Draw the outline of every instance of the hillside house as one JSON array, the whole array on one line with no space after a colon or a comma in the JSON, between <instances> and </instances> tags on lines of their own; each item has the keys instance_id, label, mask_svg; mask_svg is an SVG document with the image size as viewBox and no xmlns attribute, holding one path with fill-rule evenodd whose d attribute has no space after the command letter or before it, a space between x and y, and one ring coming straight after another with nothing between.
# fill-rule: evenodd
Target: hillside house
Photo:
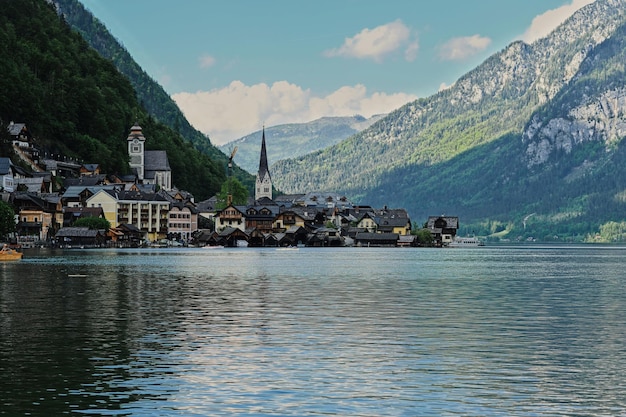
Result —
<instances>
[{"instance_id":1,"label":"hillside house","mask_svg":"<svg viewBox=\"0 0 626 417\"><path fill-rule=\"evenodd\" d=\"M15 123L11 120L7 128L9 135L14 146L21 148L25 148L30 147L33 139L31 134L24 123Z\"/></svg>"},{"instance_id":2,"label":"hillside house","mask_svg":"<svg viewBox=\"0 0 626 417\"><path fill-rule=\"evenodd\" d=\"M0 171L1 183L2 191L11 192L15 191L14 176L13 165L10 158L2 157L0 159Z\"/></svg>"},{"instance_id":3,"label":"hillside house","mask_svg":"<svg viewBox=\"0 0 626 417\"><path fill-rule=\"evenodd\" d=\"M98 164L82 164L79 170L79 175L82 176L99 176L100 174L100 165Z\"/></svg>"}]
</instances>

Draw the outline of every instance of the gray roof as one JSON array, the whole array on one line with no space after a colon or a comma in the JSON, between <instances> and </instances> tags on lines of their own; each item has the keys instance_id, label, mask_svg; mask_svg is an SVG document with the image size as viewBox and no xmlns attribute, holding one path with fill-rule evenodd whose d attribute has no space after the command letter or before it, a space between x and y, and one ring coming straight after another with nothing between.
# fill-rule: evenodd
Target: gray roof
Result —
<instances>
[{"instance_id":1,"label":"gray roof","mask_svg":"<svg viewBox=\"0 0 626 417\"><path fill-rule=\"evenodd\" d=\"M439 219L440 219L444 220L447 228L451 228L458 229L459 225L459 218L454 216L430 216L428 220L427 227L427 228L432 229L435 227L435 222Z\"/></svg>"},{"instance_id":2,"label":"gray roof","mask_svg":"<svg viewBox=\"0 0 626 417\"><path fill-rule=\"evenodd\" d=\"M408 215L404 209L394 209L392 210L383 210L382 215L375 217L376 224L380 227L402 227L406 226L410 221Z\"/></svg>"},{"instance_id":3,"label":"gray roof","mask_svg":"<svg viewBox=\"0 0 626 417\"><path fill-rule=\"evenodd\" d=\"M43 177L40 177L36 178L19 178L17 181L18 184L26 186L28 192L34 192L36 193L41 191L42 190L42 186L44 182L44 178Z\"/></svg>"},{"instance_id":4,"label":"gray roof","mask_svg":"<svg viewBox=\"0 0 626 417\"><path fill-rule=\"evenodd\" d=\"M87 227L64 227L60 229L56 232L56 237L96 237L100 232L99 230L86 228Z\"/></svg>"},{"instance_id":5,"label":"gray roof","mask_svg":"<svg viewBox=\"0 0 626 417\"><path fill-rule=\"evenodd\" d=\"M142 184L136 183L128 184L129 183L125 184L124 190L128 191L132 191L133 188L137 188L140 192L145 193L155 193L156 191L156 185L154 184Z\"/></svg>"},{"instance_id":6,"label":"gray roof","mask_svg":"<svg viewBox=\"0 0 626 417\"><path fill-rule=\"evenodd\" d=\"M295 202L305 206L328 207L350 208L354 205L348 200L346 196L331 192L310 192L299 198Z\"/></svg>"},{"instance_id":7,"label":"gray roof","mask_svg":"<svg viewBox=\"0 0 626 417\"><path fill-rule=\"evenodd\" d=\"M20 134L25 125L24 123L15 123L11 122L8 127L7 129L10 135L12 136L16 136Z\"/></svg>"},{"instance_id":8,"label":"gray roof","mask_svg":"<svg viewBox=\"0 0 626 417\"><path fill-rule=\"evenodd\" d=\"M68 187L64 193L63 192L62 198L66 199L71 198L79 198L81 193L85 190L89 190L92 194L96 194L99 190L112 190L117 187L114 185L89 186L82 185L73 185Z\"/></svg>"},{"instance_id":9,"label":"gray roof","mask_svg":"<svg viewBox=\"0 0 626 417\"><path fill-rule=\"evenodd\" d=\"M67 188L74 186L92 187L103 183L106 178L104 174L96 176L81 176L77 178L64 178L64 186Z\"/></svg>"},{"instance_id":10,"label":"gray roof","mask_svg":"<svg viewBox=\"0 0 626 417\"><path fill-rule=\"evenodd\" d=\"M152 150L144 152L144 178L154 178L154 173L157 171L171 171L166 151L162 150Z\"/></svg>"},{"instance_id":11,"label":"gray roof","mask_svg":"<svg viewBox=\"0 0 626 417\"><path fill-rule=\"evenodd\" d=\"M96 171L99 167L99 164L93 163L95 164L83 164L83 166L87 171L92 172Z\"/></svg>"},{"instance_id":12,"label":"gray roof","mask_svg":"<svg viewBox=\"0 0 626 417\"><path fill-rule=\"evenodd\" d=\"M114 190L104 190L109 194L117 200L120 201L157 201L168 202L163 196L157 193L146 193L138 191Z\"/></svg>"},{"instance_id":13,"label":"gray roof","mask_svg":"<svg viewBox=\"0 0 626 417\"><path fill-rule=\"evenodd\" d=\"M210 198L201 202L197 203L197 210L200 212L211 212L215 211L215 206L217 203L217 197L214 196Z\"/></svg>"}]
</instances>

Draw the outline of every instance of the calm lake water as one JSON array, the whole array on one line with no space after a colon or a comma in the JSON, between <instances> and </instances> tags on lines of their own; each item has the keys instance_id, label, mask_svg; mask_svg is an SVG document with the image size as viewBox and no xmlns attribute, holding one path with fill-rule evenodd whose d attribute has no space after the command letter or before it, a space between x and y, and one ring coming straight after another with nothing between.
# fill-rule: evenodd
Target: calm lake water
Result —
<instances>
[{"instance_id":1,"label":"calm lake water","mask_svg":"<svg viewBox=\"0 0 626 417\"><path fill-rule=\"evenodd\" d=\"M0 264L0 415L214 416L626 416L626 247L488 247L471 249L385 249L363 248L278 250L272 249L195 249L30 251L22 261Z\"/></svg>"}]
</instances>

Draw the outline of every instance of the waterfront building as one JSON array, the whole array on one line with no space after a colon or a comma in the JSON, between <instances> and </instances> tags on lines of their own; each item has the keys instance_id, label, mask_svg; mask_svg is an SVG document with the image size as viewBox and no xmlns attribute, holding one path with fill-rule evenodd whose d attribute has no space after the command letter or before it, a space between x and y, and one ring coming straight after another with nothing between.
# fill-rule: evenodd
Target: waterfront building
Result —
<instances>
[{"instance_id":1,"label":"waterfront building","mask_svg":"<svg viewBox=\"0 0 626 417\"><path fill-rule=\"evenodd\" d=\"M105 217L110 223L112 228L115 228L122 224L128 224L136 226L143 233L143 239L151 241L155 241L167 238L170 203L163 196L156 193L144 193L135 191L101 190L88 199L87 203L89 207L102 207Z\"/></svg>"}]
</instances>

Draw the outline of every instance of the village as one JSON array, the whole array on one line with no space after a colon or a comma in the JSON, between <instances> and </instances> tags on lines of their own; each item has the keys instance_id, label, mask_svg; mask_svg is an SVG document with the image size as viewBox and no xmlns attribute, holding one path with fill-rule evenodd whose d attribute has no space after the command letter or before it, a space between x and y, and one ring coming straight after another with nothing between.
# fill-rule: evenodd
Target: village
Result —
<instances>
[{"instance_id":1,"label":"village","mask_svg":"<svg viewBox=\"0 0 626 417\"><path fill-rule=\"evenodd\" d=\"M207 247L295 247L299 246L322 247L363 246L391 247L446 246L454 240L459 226L458 217L431 215L425 225L426 235L417 233L405 209L355 205L344 196L330 192L316 192L273 196L273 186L267 159L265 133L263 129L258 172L256 177L255 194L245 205L234 205L230 194L225 207L218 209L217 195L198 203L190 193L175 189L166 151L145 149L146 138L140 125L135 122L126 138L132 174L124 176L109 175L101 172L99 163L86 164L43 153L37 148L25 124L11 122L7 128L16 154L31 167L32 172L14 164L7 156L0 157L1 192L3 200L13 206L16 214L16 231L11 243L24 248L37 246L84 247L198 246ZM111 226L108 230L74 226L77 220L90 217L106 219ZM54 178L62 178L63 189L52 191Z\"/></svg>"}]
</instances>

